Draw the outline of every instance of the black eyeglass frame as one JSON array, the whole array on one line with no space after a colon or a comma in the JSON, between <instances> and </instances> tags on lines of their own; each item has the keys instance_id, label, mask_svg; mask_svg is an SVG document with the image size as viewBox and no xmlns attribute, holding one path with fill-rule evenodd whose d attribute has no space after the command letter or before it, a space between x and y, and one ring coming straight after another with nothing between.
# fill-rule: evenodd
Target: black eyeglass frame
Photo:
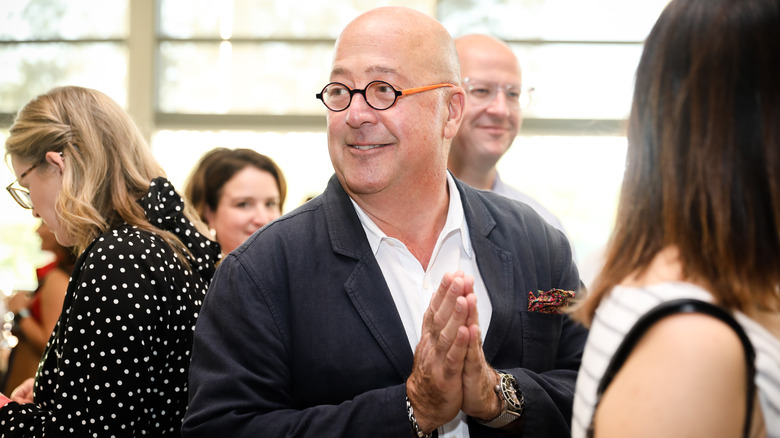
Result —
<instances>
[{"instance_id":1,"label":"black eyeglass frame","mask_svg":"<svg viewBox=\"0 0 780 438\"><path fill-rule=\"evenodd\" d=\"M363 89L353 89L345 84L338 82L332 82L323 87L322 91L314 96L322 102L330 111L337 112L345 111L350 105L355 94L359 94L363 95L366 104L373 109L380 111L386 110L395 105L399 97L418 93L444 87L455 87L456 85L449 83L443 83L406 89L398 90L391 84L387 82L379 80L369 82ZM378 108L371 104L366 94L366 90L373 85L378 83L388 85L394 92L394 98L391 104L384 108ZM344 87L350 94L349 100L344 108L340 109L333 109L325 102L324 95L326 89L333 85L338 85Z\"/></svg>"}]
</instances>

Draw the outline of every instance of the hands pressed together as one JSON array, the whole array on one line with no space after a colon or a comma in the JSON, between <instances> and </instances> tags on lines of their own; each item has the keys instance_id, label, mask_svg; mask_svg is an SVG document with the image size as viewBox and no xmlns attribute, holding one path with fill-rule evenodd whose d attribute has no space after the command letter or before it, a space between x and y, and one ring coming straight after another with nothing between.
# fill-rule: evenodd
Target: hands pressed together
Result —
<instances>
[{"instance_id":1,"label":"hands pressed together","mask_svg":"<svg viewBox=\"0 0 780 438\"><path fill-rule=\"evenodd\" d=\"M423 318L421 339L415 350L413 370L407 381L407 395L414 409L416 419L423 431L429 432L452 420L461 410L469 416L485 420L492 419L501 413L503 407L494 390L499 381L499 375L486 361L482 348L481 333L478 321L476 297L473 289L474 279L459 272L445 274L438 289L434 294Z\"/></svg>"}]
</instances>

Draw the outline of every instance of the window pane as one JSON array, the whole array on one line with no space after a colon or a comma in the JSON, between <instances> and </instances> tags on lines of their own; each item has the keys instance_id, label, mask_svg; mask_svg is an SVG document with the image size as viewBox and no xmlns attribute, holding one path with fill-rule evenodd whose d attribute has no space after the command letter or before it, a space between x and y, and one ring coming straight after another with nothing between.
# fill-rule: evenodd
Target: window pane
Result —
<instances>
[{"instance_id":1,"label":"window pane","mask_svg":"<svg viewBox=\"0 0 780 438\"><path fill-rule=\"evenodd\" d=\"M649 32L668 0L647 0L637 1L615 0L600 0L596 2L577 0L547 0L541 1L493 0L439 0L437 11L438 18L454 36L470 33L487 33L509 40L524 40L531 39L569 41L643 41Z\"/></svg>"},{"instance_id":2,"label":"window pane","mask_svg":"<svg viewBox=\"0 0 780 438\"><path fill-rule=\"evenodd\" d=\"M367 0L344 0L336 2L317 0L282 1L278 0L230 0L218 1L208 0L161 0L161 34L166 37L179 38L228 38L232 37L255 38L335 38L347 23L360 13L377 6L393 5L410 7L432 14L436 0L395 0L389 1Z\"/></svg>"},{"instance_id":3,"label":"window pane","mask_svg":"<svg viewBox=\"0 0 780 438\"><path fill-rule=\"evenodd\" d=\"M12 41L46 39L121 39L126 37L128 33L128 0L15 0L0 2L0 40L8 40Z\"/></svg>"},{"instance_id":4,"label":"window pane","mask_svg":"<svg viewBox=\"0 0 780 438\"><path fill-rule=\"evenodd\" d=\"M559 218L572 242L583 279L587 285L595 273L601 252L612 230L624 170L627 144L625 137L521 137L517 138L509 150L498 163L498 170L503 181L535 199Z\"/></svg>"},{"instance_id":5,"label":"window pane","mask_svg":"<svg viewBox=\"0 0 780 438\"><path fill-rule=\"evenodd\" d=\"M203 113L322 114L324 109L315 96L327 82L332 58L333 45L329 43L313 44L257 43L193 43L165 42L160 45L160 72L159 107L162 112Z\"/></svg>"},{"instance_id":6,"label":"window pane","mask_svg":"<svg viewBox=\"0 0 780 438\"><path fill-rule=\"evenodd\" d=\"M514 49L520 61L523 71L523 85L535 87L531 104L525 113L527 117L547 118L624 119L629 113L633 90L635 72L642 50L642 45L618 45L546 44L540 46L514 45Z\"/></svg>"},{"instance_id":7,"label":"window pane","mask_svg":"<svg viewBox=\"0 0 780 438\"><path fill-rule=\"evenodd\" d=\"M14 113L25 103L36 96L60 85L78 85L100 90L116 100L120 105L125 106L127 99L126 85L127 69L127 51L124 45L109 43L88 43L80 44L58 43L34 43L34 44L0 45L0 59L4 59L0 66L0 113Z\"/></svg>"},{"instance_id":8,"label":"window pane","mask_svg":"<svg viewBox=\"0 0 780 438\"><path fill-rule=\"evenodd\" d=\"M333 172L327 148L327 141L325 133L280 133L233 131L209 132L183 131L159 131L152 137L152 146L155 155L165 169L169 179L179 191L183 194L185 182L190 172L202 155L213 147L242 148L250 148L273 159L282 170L288 186L288 192L283 212L288 212L303 203L307 196L316 195L322 192Z\"/></svg>"}]
</instances>

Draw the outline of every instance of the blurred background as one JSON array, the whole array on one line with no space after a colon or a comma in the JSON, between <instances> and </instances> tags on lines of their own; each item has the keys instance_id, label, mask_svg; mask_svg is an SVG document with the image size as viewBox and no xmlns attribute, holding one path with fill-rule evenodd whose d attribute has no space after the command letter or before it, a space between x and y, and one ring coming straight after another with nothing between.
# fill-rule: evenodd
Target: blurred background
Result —
<instances>
[{"instance_id":1,"label":"blurred background","mask_svg":"<svg viewBox=\"0 0 780 438\"><path fill-rule=\"evenodd\" d=\"M340 30L360 13L377 6L398 5L414 8L438 18L454 36L477 32L491 34L509 42L521 60L524 86L534 86L533 102L525 112L520 136L498 165L502 180L535 198L561 219L572 241L585 280L611 230L626 153L625 122L630 106L634 75L644 39L668 0L295 0L0 0L0 140L3 144L16 111L30 99L58 85L77 85L97 89L109 95L127 110L139 126L176 187L181 190L191 168L202 154L215 146L251 148L276 160L289 182L285 213L323 190L333 171L328 157L325 130L325 108L313 97L328 81L333 44ZM45 259L34 231L37 221L5 194L0 201L0 291L35 287L35 269ZM15 180L8 164L0 167L0 182Z\"/></svg>"}]
</instances>

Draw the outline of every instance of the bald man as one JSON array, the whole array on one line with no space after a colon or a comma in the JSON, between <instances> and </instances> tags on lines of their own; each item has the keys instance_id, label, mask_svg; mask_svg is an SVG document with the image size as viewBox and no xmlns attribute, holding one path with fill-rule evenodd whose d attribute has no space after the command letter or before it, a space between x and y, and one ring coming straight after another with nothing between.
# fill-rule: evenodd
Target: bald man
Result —
<instances>
[{"instance_id":1,"label":"bald man","mask_svg":"<svg viewBox=\"0 0 780 438\"><path fill-rule=\"evenodd\" d=\"M529 291L578 288L580 281L566 239L525 206L496 194L480 192L454 179L446 170L448 150L462 120L465 101L454 43L444 28L431 17L408 8L390 7L365 12L348 25L337 40L328 84L316 95L327 111L328 148L335 172L324 193L259 231L223 260L213 280L196 327L191 368L191 400L183 428L183 436L342 437L497 437L509 434L544 437L568 436L574 382L587 332L564 315L529 312Z\"/></svg>"},{"instance_id":2,"label":"bald man","mask_svg":"<svg viewBox=\"0 0 780 438\"><path fill-rule=\"evenodd\" d=\"M549 223L561 231L565 231L559 219L534 199L503 182L497 173L497 163L513 143L522 125L522 110L521 103L527 99L523 94L529 92L523 87L521 70L517 57L506 43L489 35L471 34L455 39L461 68L462 84L466 92L467 102L460 130L453 140L448 162L448 167L455 177L476 188L493 191L528 204Z\"/></svg>"}]
</instances>

